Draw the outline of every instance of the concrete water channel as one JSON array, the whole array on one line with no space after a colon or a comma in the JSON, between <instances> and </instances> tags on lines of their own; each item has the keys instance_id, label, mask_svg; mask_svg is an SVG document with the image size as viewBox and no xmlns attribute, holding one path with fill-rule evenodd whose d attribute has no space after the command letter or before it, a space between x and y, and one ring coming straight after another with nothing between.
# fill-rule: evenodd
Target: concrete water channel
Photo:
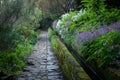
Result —
<instances>
[{"instance_id":1,"label":"concrete water channel","mask_svg":"<svg viewBox=\"0 0 120 80\"><path fill-rule=\"evenodd\" d=\"M39 37L39 40L35 46L33 53L28 57L28 64L24 69L21 75L17 77L19 78L16 80L64 80L63 77L62 73L59 66L59 62L58 61L54 55L50 42L48 38L48 34L47 31L42 31Z\"/></svg>"}]
</instances>

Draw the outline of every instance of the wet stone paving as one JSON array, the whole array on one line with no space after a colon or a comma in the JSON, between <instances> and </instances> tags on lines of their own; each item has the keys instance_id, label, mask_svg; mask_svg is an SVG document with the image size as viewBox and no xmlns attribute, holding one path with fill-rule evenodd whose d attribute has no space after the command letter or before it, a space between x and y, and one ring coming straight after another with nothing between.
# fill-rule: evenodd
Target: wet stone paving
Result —
<instances>
[{"instance_id":1,"label":"wet stone paving","mask_svg":"<svg viewBox=\"0 0 120 80\"><path fill-rule=\"evenodd\" d=\"M17 80L63 80L62 72L61 71L59 66L59 62L58 61L54 55L54 53L53 53L51 45L48 38L48 34L47 31L42 31L40 35L39 40L35 46L33 53L28 57L28 62L27 66L23 69L23 71L21 75L20 74Z\"/></svg>"}]
</instances>

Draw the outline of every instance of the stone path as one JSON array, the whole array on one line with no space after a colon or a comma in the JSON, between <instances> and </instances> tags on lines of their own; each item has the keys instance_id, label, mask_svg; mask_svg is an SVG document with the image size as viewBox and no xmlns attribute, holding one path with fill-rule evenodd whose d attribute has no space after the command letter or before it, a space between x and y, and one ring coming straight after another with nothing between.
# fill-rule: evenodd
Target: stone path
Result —
<instances>
[{"instance_id":1,"label":"stone path","mask_svg":"<svg viewBox=\"0 0 120 80\"><path fill-rule=\"evenodd\" d=\"M36 44L34 52L28 57L28 64L24 69L23 73L18 77L18 80L63 80L62 72L61 72L59 67L59 63L53 53L51 47L50 43L48 39L48 35L46 31L43 31L40 36L40 38L37 44Z\"/></svg>"}]
</instances>

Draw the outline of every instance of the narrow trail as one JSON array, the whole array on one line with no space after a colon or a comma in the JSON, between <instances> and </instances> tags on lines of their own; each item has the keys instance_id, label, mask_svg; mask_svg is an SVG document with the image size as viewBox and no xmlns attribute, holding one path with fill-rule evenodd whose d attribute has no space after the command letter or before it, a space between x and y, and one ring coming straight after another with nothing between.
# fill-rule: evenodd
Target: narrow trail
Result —
<instances>
[{"instance_id":1,"label":"narrow trail","mask_svg":"<svg viewBox=\"0 0 120 80\"><path fill-rule=\"evenodd\" d=\"M51 48L52 48L49 41L48 36L48 35L47 31L42 31L40 35L40 39L39 40L35 46L34 51L28 58L28 64L24 69L23 73L18 77L18 80L63 80L62 72L61 72L59 67L59 63L55 56L54 55L54 54Z\"/></svg>"}]
</instances>

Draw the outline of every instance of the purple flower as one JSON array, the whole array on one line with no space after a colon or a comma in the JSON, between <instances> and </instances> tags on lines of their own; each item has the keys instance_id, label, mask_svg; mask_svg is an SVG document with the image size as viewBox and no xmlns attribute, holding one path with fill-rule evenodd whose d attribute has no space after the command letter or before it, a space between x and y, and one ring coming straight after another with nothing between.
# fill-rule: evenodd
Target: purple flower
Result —
<instances>
[{"instance_id":1,"label":"purple flower","mask_svg":"<svg viewBox=\"0 0 120 80\"><path fill-rule=\"evenodd\" d=\"M53 28L56 27L58 21L56 19L54 22L53 20L52 26Z\"/></svg>"},{"instance_id":2,"label":"purple flower","mask_svg":"<svg viewBox=\"0 0 120 80\"><path fill-rule=\"evenodd\" d=\"M81 44L86 41L90 41L89 42L91 41L96 37L100 35L106 34L108 32L115 29L120 29L120 21L117 22L110 26L102 28L100 28L90 32L86 31L81 33L78 31L76 31L76 42L80 43Z\"/></svg>"},{"instance_id":3,"label":"purple flower","mask_svg":"<svg viewBox=\"0 0 120 80\"><path fill-rule=\"evenodd\" d=\"M66 26L70 25L71 21L69 19L67 22L66 20L65 26Z\"/></svg>"},{"instance_id":4,"label":"purple flower","mask_svg":"<svg viewBox=\"0 0 120 80\"><path fill-rule=\"evenodd\" d=\"M106 33L114 29L120 29L120 21L117 22L110 26L106 26L108 27L98 29L99 33L99 35L105 34Z\"/></svg>"},{"instance_id":5,"label":"purple flower","mask_svg":"<svg viewBox=\"0 0 120 80\"><path fill-rule=\"evenodd\" d=\"M97 31L99 31L99 34L104 34L108 32L110 30L105 28L101 28Z\"/></svg>"},{"instance_id":6,"label":"purple flower","mask_svg":"<svg viewBox=\"0 0 120 80\"><path fill-rule=\"evenodd\" d=\"M86 31L82 33L77 32L77 33L76 37L78 42L91 41L94 37L96 35L91 32Z\"/></svg>"},{"instance_id":7,"label":"purple flower","mask_svg":"<svg viewBox=\"0 0 120 80\"><path fill-rule=\"evenodd\" d=\"M106 29L110 30L108 31L115 29L120 29L120 21L119 21L115 23L110 26L106 27Z\"/></svg>"}]
</instances>

